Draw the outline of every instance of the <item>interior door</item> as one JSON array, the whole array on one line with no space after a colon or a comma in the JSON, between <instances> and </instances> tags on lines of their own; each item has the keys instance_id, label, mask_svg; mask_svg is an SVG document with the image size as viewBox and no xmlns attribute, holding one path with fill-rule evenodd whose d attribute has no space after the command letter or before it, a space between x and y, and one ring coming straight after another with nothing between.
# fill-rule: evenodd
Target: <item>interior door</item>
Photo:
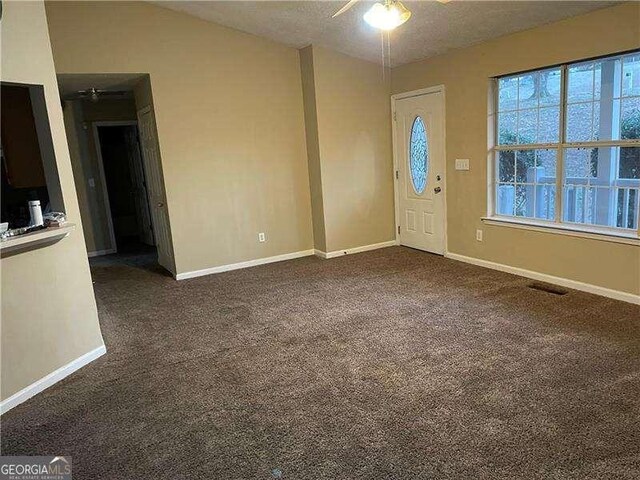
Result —
<instances>
[{"instance_id":1,"label":"interior door","mask_svg":"<svg viewBox=\"0 0 640 480\"><path fill-rule=\"evenodd\" d=\"M151 220L151 216L143 165L138 138L137 127L133 126L127 129L125 138L127 143L127 148L129 155L129 160L133 189L132 193L134 198L139 228L140 237L140 241L148 245L155 245Z\"/></svg>"},{"instance_id":2,"label":"interior door","mask_svg":"<svg viewBox=\"0 0 640 480\"><path fill-rule=\"evenodd\" d=\"M445 254L445 203L444 180L445 171L444 148L444 97L441 91L396 99L394 119L395 157L397 162L396 183L398 205L397 209L400 244L439 254Z\"/></svg>"},{"instance_id":3,"label":"interior door","mask_svg":"<svg viewBox=\"0 0 640 480\"><path fill-rule=\"evenodd\" d=\"M148 107L138 111L138 123L145 175L147 180L147 188L156 245L158 252L158 263L169 271L174 272L174 266L170 230L166 205L165 191L160 159L159 147L157 138L155 121L152 109Z\"/></svg>"}]
</instances>

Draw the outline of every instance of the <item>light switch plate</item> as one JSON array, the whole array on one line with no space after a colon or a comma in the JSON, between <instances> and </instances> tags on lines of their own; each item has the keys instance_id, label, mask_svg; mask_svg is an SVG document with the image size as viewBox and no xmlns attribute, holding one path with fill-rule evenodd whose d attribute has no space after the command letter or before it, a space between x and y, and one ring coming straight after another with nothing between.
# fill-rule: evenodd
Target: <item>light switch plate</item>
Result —
<instances>
[{"instance_id":1,"label":"light switch plate","mask_svg":"<svg viewBox=\"0 0 640 480\"><path fill-rule=\"evenodd\" d=\"M470 164L469 159L456 159L455 162L455 169L458 170L463 170L467 171L470 170Z\"/></svg>"}]
</instances>

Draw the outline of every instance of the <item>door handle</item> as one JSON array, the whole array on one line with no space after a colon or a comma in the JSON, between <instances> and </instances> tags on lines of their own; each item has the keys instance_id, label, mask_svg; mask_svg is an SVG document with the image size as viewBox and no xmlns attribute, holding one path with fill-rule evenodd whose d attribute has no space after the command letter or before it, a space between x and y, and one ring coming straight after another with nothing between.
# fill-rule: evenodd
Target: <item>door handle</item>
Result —
<instances>
[{"instance_id":1,"label":"door handle","mask_svg":"<svg viewBox=\"0 0 640 480\"><path fill-rule=\"evenodd\" d=\"M158 202L157 207L162 208L164 205L164 203L160 202Z\"/></svg>"},{"instance_id":2,"label":"door handle","mask_svg":"<svg viewBox=\"0 0 640 480\"><path fill-rule=\"evenodd\" d=\"M440 188L442 187L437 186L439 187L435 187L434 190L434 191L436 194L440 193L442 189Z\"/></svg>"}]
</instances>

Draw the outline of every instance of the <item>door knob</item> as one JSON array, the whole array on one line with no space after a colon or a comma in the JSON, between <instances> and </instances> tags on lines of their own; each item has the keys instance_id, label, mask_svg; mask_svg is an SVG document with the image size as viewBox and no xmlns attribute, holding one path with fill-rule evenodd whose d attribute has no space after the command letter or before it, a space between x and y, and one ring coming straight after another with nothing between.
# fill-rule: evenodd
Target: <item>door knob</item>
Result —
<instances>
[{"instance_id":1,"label":"door knob","mask_svg":"<svg viewBox=\"0 0 640 480\"><path fill-rule=\"evenodd\" d=\"M441 192L442 188L441 190L441 187L436 187L435 186L434 191L436 194Z\"/></svg>"},{"instance_id":2,"label":"door knob","mask_svg":"<svg viewBox=\"0 0 640 480\"><path fill-rule=\"evenodd\" d=\"M157 207L162 208L164 205L164 203L160 202L158 202Z\"/></svg>"}]
</instances>

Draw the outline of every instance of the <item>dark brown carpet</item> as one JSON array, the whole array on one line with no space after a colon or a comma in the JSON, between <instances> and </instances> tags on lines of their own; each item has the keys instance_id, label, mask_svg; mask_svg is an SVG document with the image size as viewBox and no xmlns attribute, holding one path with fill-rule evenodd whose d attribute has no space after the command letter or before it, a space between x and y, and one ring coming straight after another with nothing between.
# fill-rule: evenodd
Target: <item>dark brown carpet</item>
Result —
<instances>
[{"instance_id":1,"label":"dark brown carpet","mask_svg":"<svg viewBox=\"0 0 640 480\"><path fill-rule=\"evenodd\" d=\"M49 454L73 456L75 479L414 479L537 478L562 479L640 478L640 307L574 291L560 296L527 288L529 280L398 247L327 260L307 258L178 282L140 260L94 262L92 267L107 355L2 417L2 454Z\"/></svg>"}]
</instances>

